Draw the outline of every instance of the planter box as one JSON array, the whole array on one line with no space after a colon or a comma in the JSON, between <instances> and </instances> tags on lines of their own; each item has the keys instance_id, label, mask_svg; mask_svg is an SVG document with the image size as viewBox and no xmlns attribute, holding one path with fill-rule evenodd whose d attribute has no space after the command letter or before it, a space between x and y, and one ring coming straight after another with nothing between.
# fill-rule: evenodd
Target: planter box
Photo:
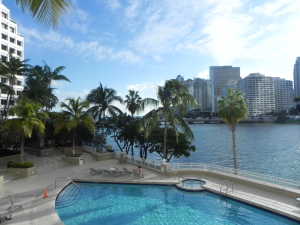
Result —
<instances>
[{"instance_id":1,"label":"planter box","mask_svg":"<svg viewBox=\"0 0 300 225\"><path fill-rule=\"evenodd\" d=\"M18 155L14 155L3 157L0 158L0 166L4 166L6 167L8 162L14 161L15 162L21 162L21 154L16 154Z\"/></svg>"},{"instance_id":2,"label":"planter box","mask_svg":"<svg viewBox=\"0 0 300 225\"><path fill-rule=\"evenodd\" d=\"M9 168L8 167L7 172L15 175L22 178L25 178L35 175L37 170L37 167L33 167L29 168Z\"/></svg>"},{"instance_id":3,"label":"planter box","mask_svg":"<svg viewBox=\"0 0 300 225\"><path fill-rule=\"evenodd\" d=\"M52 156L53 154L53 148L45 149L35 149L25 148L25 152L28 152L28 154L33 154L34 152L35 156L44 157Z\"/></svg>"},{"instance_id":4,"label":"planter box","mask_svg":"<svg viewBox=\"0 0 300 225\"><path fill-rule=\"evenodd\" d=\"M64 154L67 155L72 155L73 153L73 147L63 147L64 151ZM75 146L75 154L82 154L83 152L83 147L81 146Z\"/></svg>"},{"instance_id":5,"label":"planter box","mask_svg":"<svg viewBox=\"0 0 300 225\"><path fill-rule=\"evenodd\" d=\"M63 155L62 160L70 164L71 165L79 165L79 158L81 157L72 157L64 156Z\"/></svg>"},{"instance_id":6,"label":"planter box","mask_svg":"<svg viewBox=\"0 0 300 225\"><path fill-rule=\"evenodd\" d=\"M101 161L110 159L114 159L115 157L115 153L113 152L106 152L108 153L93 154L92 155L95 160L96 158L96 161Z\"/></svg>"}]
</instances>

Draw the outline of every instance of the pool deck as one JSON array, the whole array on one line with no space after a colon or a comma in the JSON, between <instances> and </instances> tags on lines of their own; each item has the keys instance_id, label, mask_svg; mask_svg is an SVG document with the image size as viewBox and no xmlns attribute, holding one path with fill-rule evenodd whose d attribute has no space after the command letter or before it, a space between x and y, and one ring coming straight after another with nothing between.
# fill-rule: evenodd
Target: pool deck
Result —
<instances>
[{"instance_id":1,"label":"pool deck","mask_svg":"<svg viewBox=\"0 0 300 225\"><path fill-rule=\"evenodd\" d=\"M7 168L1 167L4 177L4 184L0 191L0 216L8 215L6 209L11 204L7 196L10 195L13 202L18 205L22 204L24 207L24 211L17 211L12 213L12 219L2 224L29 225L55 225L63 224L60 220L55 212L55 200L57 195L65 185L67 185L72 180L76 180L96 182L129 183L169 184L173 184L178 183L178 176L165 176L164 174L143 168L145 174L144 178L140 178L129 175L114 176L108 175L103 176L90 174L89 168L102 169L108 169L112 167L117 167L121 170L123 166L131 171L138 166L128 163L120 163L116 160L96 161L88 153L84 153L84 165L69 165L62 161L62 155L56 154L50 158L58 162L58 168L56 169L38 173L28 178L18 178L6 172ZM297 206L300 202L293 198L253 188L236 183L234 183L233 191L228 188L228 196L232 198L276 212L290 217L300 221L300 210ZM204 188L215 193L219 194L220 188L225 181L214 177L192 175L185 177L198 178L206 182ZM41 164L43 159L38 157L33 160L36 165ZM46 187L47 198L43 198ZM299 194L300 198L300 191L293 191Z\"/></svg>"}]
</instances>

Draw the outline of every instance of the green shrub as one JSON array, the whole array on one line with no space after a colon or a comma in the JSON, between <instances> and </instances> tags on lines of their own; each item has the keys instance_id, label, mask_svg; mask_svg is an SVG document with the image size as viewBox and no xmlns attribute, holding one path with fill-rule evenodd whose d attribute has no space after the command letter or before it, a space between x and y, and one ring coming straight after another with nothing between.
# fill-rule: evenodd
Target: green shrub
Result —
<instances>
[{"instance_id":1,"label":"green shrub","mask_svg":"<svg viewBox=\"0 0 300 225\"><path fill-rule=\"evenodd\" d=\"M30 168L34 166L34 163L32 162L25 162L21 163L12 163L11 166L13 168Z\"/></svg>"}]
</instances>

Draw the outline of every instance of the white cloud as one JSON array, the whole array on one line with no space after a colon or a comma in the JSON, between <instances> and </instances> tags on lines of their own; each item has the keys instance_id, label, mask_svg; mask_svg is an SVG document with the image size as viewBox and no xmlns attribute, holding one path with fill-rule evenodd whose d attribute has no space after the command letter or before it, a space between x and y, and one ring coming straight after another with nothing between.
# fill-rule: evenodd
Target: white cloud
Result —
<instances>
[{"instance_id":1,"label":"white cloud","mask_svg":"<svg viewBox=\"0 0 300 225\"><path fill-rule=\"evenodd\" d=\"M146 82L142 84L134 84L127 86L127 90L131 90L140 91L138 92L144 91L148 89L154 89L152 88L156 87L156 85Z\"/></svg>"},{"instance_id":2,"label":"white cloud","mask_svg":"<svg viewBox=\"0 0 300 225\"><path fill-rule=\"evenodd\" d=\"M116 10L120 8L121 6L120 2L117 0L108 0L106 1L105 2L106 6L111 10Z\"/></svg>"},{"instance_id":3,"label":"white cloud","mask_svg":"<svg viewBox=\"0 0 300 225\"><path fill-rule=\"evenodd\" d=\"M205 70L203 71L199 73L198 73L197 77L204 79L209 79L209 71L207 70Z\"/></svg>"}]
</instances>

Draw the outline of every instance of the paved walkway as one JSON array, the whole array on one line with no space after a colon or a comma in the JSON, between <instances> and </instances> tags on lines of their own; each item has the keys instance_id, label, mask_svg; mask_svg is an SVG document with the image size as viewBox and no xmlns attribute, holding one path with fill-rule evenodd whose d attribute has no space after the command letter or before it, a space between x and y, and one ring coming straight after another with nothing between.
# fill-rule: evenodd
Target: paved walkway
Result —
<instances>
[{"instance_id":1,"label":"paved walkway","mask_svg":"<svg viewBox=\"0 0 300 225\"><path fill-rule=\"evenodd\" d=\"M73 179L78 180L94 181L125 182L139 183L143 182L152 183L178 183L178 178L174 176L170 177L144 168L145 174L145 178L138 178L131 176L107 176L91 175L89 168L102 169L108 169L111 167L117 167L121 169L125 167L130 170L134 169L138 166L127 163L120 163L116 160L96 161L88 153L84 153L84 166L70 165L62 161L62 154L56 152L51 158L57 161L59 166L57 169L45 171L28 178L18 178L6 172L6 168L2 168L4 173L4 185L0 190L0 216L7 215L6 208L11 204L7 196L10 195L12 200L15 204L20 204L24 205L24 213L22 210L12 213L12 220L7 221L3 224L28 225L47 225L62 224L55 211L55 199L60 190ZM234 184L234 189L228 192L229 196L277 212L291 216L300 221L300 210L296 207L297 203L296 199L252 188L238 184ZM200 178L206 182L205 188L218 194L224 181L213 177L201 176L194 176L191 177ZM37 166L43 164L43 159L37 157L33 160ZM45 188L49 197L43 198Z\"/></svg>"}]
</instances>

